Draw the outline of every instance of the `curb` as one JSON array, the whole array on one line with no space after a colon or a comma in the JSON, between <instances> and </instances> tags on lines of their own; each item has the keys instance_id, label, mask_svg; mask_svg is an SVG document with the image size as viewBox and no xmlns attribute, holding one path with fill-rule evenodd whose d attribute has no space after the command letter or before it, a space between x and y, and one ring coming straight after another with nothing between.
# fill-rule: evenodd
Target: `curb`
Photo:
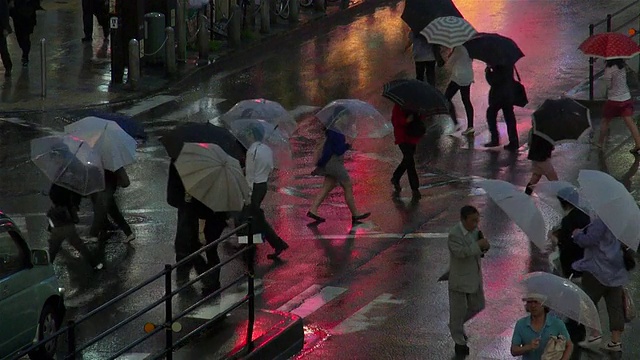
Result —
<instances>
[{"instance_id":1,"label":"curb","mask_svg":"<svg viewBox=\"0 0 640 360\"><path fill-rule=\"evenodd\" d=\"M237 48L229 48L215 55L213 61L207 65L198 67L191 64L185 65L194 67L185 70L182 74L178 73L174 78L179 80L166 86L166 87L140 92L127 98L106 103L70 106L50 109L15 109L1 112L2 116L19 116L27 114L38 114L50 111L61 112L79 110L93 110L113 108L123 108L129 105L158 95L167 94L182 88L196 79L205 76L210 76L217 71L224 70L224 65L235 61L246 52L260 48L273 49L273 43L310 29L317 29L317 23L322 19L330 18L334 19L347 18L357 14L356 10L374 8L378 6L381 0L356 0L345 9L330 7L323 13L315 14L309 18L294 25L288 23L284 28L273 30L267 34L262 34L260 40L248 43ZM150 109L136 116L148 115L156 109ZM370 5L365 8L361 5Z\"/></svg>"}]
</instances>

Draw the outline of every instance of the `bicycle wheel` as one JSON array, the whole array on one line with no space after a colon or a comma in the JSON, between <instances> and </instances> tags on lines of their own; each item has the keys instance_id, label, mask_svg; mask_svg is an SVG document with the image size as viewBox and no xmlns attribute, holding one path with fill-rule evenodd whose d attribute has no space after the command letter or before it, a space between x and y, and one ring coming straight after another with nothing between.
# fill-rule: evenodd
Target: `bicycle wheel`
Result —
<instances>
[{"instance_id":1,"label":"bicycle wheel","mask_svg":"<svg viewBox=\"0 0 640 360\"><path fill-rule=\"evenodd\" d=\"M313 5L313 0L298 0L300 5L300 6L305 7L309 7Z\"/></svg>"},{"instance_id":2,"label":"bicycle wheel","mask_svg":"<svg viewBox=\"0 0 640 360\"><path fill-rule=\"evenodd\" d=\"M288 19L289 15L289 0L276 0L274 8L275 14L283 19Z\"/></svg>"}]
</instances>

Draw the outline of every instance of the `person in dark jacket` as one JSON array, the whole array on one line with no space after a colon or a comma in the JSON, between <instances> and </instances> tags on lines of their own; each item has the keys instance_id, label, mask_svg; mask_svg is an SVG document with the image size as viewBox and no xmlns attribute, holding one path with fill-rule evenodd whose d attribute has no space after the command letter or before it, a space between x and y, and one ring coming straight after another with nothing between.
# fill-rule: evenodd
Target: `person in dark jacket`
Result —
<instances>
[{"instance_id":1,"label":"person in dark jacket","mask_svg":"<svg viewBox=\"0 0 640 360\"><path fill-rule=\"evenodd\" d=\"M50 262L53 263L65 238L69 242L94 269L99 270L103 268L103 264L96 260L77 233L75 225L79 220L77 214L81 200L81 196L70 190L52 183L49 194L50 199L53 205L47 213L49 224L50 235L49 240L49 250Z\"/></svg>"},{"instance_id":2,"label":"person in dark jacket","mask_svg":"<svg viewBox=\"0 0 640 360\"><path fill-rule=\"evenodd\" d=\"M18 44L22 51L22 65L27 66L29 62L29 56L31 48L31 42L30 37L33 32L37 22L36 19L36 10L40 7L39 0L13 0L13 5L10 9L10 13L15 29L15 34Z\"/></svg>"},{"instance_id":3,"label":"person in dark jacket","mask_svg":"<svg viewBox=\"0 0 640 360\"><path fill-rule=\"evenodd\" d=\"M529 147L528 158L532 163L531 169L532 173L529 181L525 189L526 195L531 195L533 191L533 186L539 182L544 175L549 181L557 181L558 177L551 161L552 153L554 149L554 145L542 137L531 132Z\"/></svg>"},{"instance_id":4,"label":"person in dark jacket","mask_svg":"<svg viewBox=\"0 0 640 360\"><path fill-rule=\"evenodd\" d=\"M82 38L82 42L91 42L93 34L93 17L95 16L103 30L104 40L108 39L110 30L109 23L108 3L103 0L82 0L82 10L83 20L84 38Z\"/></svg>"},{"instance_id":5,"label":"person in dark jacket","mask_svg":"<svg viewBox=\"0 0 640 360\"><path fill-rule=\"evenodd\" d=\"M311 174L324 176L324 183L322 189L315 199L310 209L306 215L319 224L327 220L317 214L320 205L328 195L338 184L343 188L345 200L352 214L352 222L356 223L371 216L370 212L359 213L356 206L350 177L344 165L344 155L352 146L346 142L346 137L342 134L330 128L332 124L339 121L349 121L349 114L347 109L341 106L337 106L325 130L325 139L320 156L316 164L316 168Z\"/></svg>"},{"instance_id":6,"label":"person in dark jacket","mask_svg":"<svg viewBox=\"0 0 640 360\"><path fill-rule=\"evenodd\" d=\"M7 0L0 0L0 59L2 60L5 70L5 77L10 77L12 69L12 63L10 53L9 53L6 39L8 35L12 33L13 31L10 24L9 13L9 6Z\"/></svg>"},{"instance_id":7,"label":"person in dark jacket","mask_svg":"<svg viewBox=\"0 0 640 360\"><path fill-rule=\"evenodd\" d=\"M91 198L94 209L94 217L90 232L90 237L96 237L101 241L105 241L109 238L108 231L108 215L112 218L116 224L124 233L126 238L125 241L130 242L134 240L136 236L119 209L115 197L115 193L118 187L126 188L130 185L130 181L124 168L120 168L114 172L106 170L104 171L105 177L105 190L98 193L92 194Z\"/></svg>"},{"instance_id":8,"label":"person in dark jacket","mask_svg":"<svg viewBox=\"0 0 640 360\"><path fill-rule=\"evenodd\" d=\"M417 145L422 137L422 134L418 135L412 134L408 127L411 121L423 121L415 114L404 110L397 104L393 106L392 115L392 123L394 131L395 142L401 150L403 157L401 162L395 170L391 179L391 182L394 188L394 195L398 195L401 192L400 179L406 171L408 177L410 186L412 190L412 200L419 200L421 196L419 189L419 181L414 158Z\"/></svg>"},{"instance_id":9,"label":"person in dark jacket","mask_svg":"<svg viewBox=\"0 0 640 360\"><path fill-rule=\"evenodd\" d=\"M487 109L487 122L491 137L490 142L486 143L484 147L494 147L499 146L499 134L497 126L497 117L498 111L502 110L507 129L509 139L509 143L503 147L507 150L516 151L519 147L519 142L516 124L516 120L513 107L515 86L514 74L514 70L513 66L497 65L499 66L487 66L485 73L486 79L490 86L489 97L489 106Z\"/></svg>"}]
</instances>

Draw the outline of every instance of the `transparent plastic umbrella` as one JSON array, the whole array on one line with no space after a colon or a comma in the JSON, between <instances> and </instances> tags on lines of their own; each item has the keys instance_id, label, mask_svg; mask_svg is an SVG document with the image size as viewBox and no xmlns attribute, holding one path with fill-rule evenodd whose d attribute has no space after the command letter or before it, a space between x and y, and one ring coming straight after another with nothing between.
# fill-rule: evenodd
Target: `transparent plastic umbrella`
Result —
<instances>
[{"instance_id":1,"label":"transparent plastic umbrella","mask_svg":"<svg viewBox=\"0 0 640 360\"><path fill-rule=\"evenodd\" d=\"M246 149L249 149L253 143L260 140L272 150L276 168L283 169L293 167L291 146L287 135L282 131L271 124L263 120L251 119L240 119L235 121L231 125L231 132Z\"/></svg>"},{"instance_id":2,"label":"transparent plastic umbrella","mask_svg":"<svg viewBox=\"0 0 640 360\"><path fill-rule=\"evenodd\" d=\"M65 126L65 132L76 136L90 144L100 156L106 170L115 171L125 166L135 162L137 144L136 140L120 127L116 122L96 117L86 117L72 124Z\"/></svg>"},{"instance_id":3,"label":"transparent plastic umbrella","mask_svg":"<svg viewBox=\"0 0 640 360\"><path fill-rule=\"evenodd\" d=\"M392 123L379 113L377 109L368 103L357 99L339 99L331 102L323 108L315 115L326 128L339 132L348 137L354 138L358 137L365 138L382 138L393 132Z\"/></svg>"},{"instance_id":4,"label":"transparent plastic umbrella","mask_svg":"<svg viewBox=\"0 0 640 360\"><path fill-rule=\"evenodd\" d=\"M582 211L587 214L591 214L591 209L584 196L580 196L580 190L572 184L566 181L549 181L547 182L542 182L535 185L535 194L537 194L540 199L549 205L557 212L561 215L563 215L563 210L558 199L560 197Z\"/></svg>"},{"instance_id":5,"label":"transparent plastic umbrella","mask_svg":"<svg viewBox=\"0 0 640 360\"><path fill-rule=\"evenodd\" d=\"M282 105L277 102L265 99L251 99L249 100L243 100L237 103L226 113L220 116L220 121L230 127L233 122L242 119L258 119L263 120L275 126L280 129L290 137L297 128L296 120Z\"/></svg>"},{"instance_id":6,"label":"transparent plastic umbrella","mask_svg":"<svg viewBox=\"0 0 640 360\"><path fill-rule=\"evenodd\" d=\"M185 143L175 163L176 168L185 187L185 191L215 212L241 211L248 199L249 191L248 185L238 160L230 156L219 145L203 143Z\"/></svg>"},{"instance_id":7,"label":"transparent plastic umbrella","mask_svg":"<svg viewBox=\"0 0 640 360\"><path fill-rule=\"evenodd\" d=\"M640 210L634 198L622 184L610 175L600 171L592 170L580 170L578 180L581 190L581 195L584 196L597 216L601 219L618 240L630 247L632 249L637 249L640 242Z\"/></svg>"},{"instance_id":8,"label":"transparent plastic umbrella","mask_svg":"<svg viewBox=\"0 0 640 360\"><path fill-rule=\"evenodd\" d=\"M601 325L598 311L596 306L587 294L579 287L570 280L550 273L542 272L534 272L526 274L520 282L525 288L528 294L534 295L539 295L543 300L542 304L552 310L590 328L601 332Z\"/></svg>"},{"instance_id":9,"label":"transparent plastic umbrella","mask_svg":"<svg viewBox=\"0 0 640 360\"><path fill-rule=\"evenodd\" d=\"M105 186L104 171L99 154L85 141L72 135L50 136L31 140L31 159L38 168L54 183L84 196L104 190Z\"/></svg>"},{"instance_id":10,"label":"transparent plastic umbrella","mask_svg":"<svg viewBox=\"0 0 640 360\"><path fill-rule=\"evenodd\" d=\"M532 199L522 191L516 188L513 184L500 180L483 180L478 183L498 206L506 213L508 217L516 223L534 244L543 250L545 250L547 230L544 218Z\"/></svg>"}]
</instances>

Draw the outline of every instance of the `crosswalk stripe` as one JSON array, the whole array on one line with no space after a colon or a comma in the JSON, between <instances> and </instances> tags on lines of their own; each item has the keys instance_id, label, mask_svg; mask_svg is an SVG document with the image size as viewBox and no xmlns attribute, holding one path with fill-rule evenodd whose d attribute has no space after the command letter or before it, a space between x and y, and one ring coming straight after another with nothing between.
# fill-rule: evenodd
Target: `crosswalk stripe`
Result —
<instances>
[{"instance_id":1,"label":"crosswalk stripe","mask_svg":"<svg viewBox=\"0 0 640 360\"><path fill-rule=\"evenodd\" d=\"M223 293L218 304L206 305L201 306L185 317L207 320L212 319L219 314L227 310L231 306L242 300L247 294L246 290L241 292ZM254 284L255 288L255 295L261 294L264 290L261 279L256 279Z\"/></svg>"},{"instance_id":2,"label":"crosswalk stripe","mask_svg":"<svg viewBox=\"0 0 640 360\"><path fill-rule=\"evenodd\" d=\"M383 316L377 316L378 312L374 315L368 314L375 308L379 309L381 306L390 305L399 305L404 303L404 300L396 299L392 299L393 295L388 293L384 293L379 296L340 323L334 328L332 329L331 333L339 335L362 331L374 326L381 324L387 318Z\"/></svg>"},{"instance_id":3,"label":"crosswalk stripe","mask_svg":"<svg viewBox=\"0 0 640 360\"><path fill-rule=\"evenodd\" d=\"M290 312L303 318L308 316L329 302L343 293L348 289L339 287L328 286L321 289L320 292L306 299L297 307Z\"/></svg>"},{"instance_id":4,"label":"crosswalk stripe","mask_svg":"<svg viewBox=\"0 0 640 360\"><path fill-rule=\"evenodd\" d=\"M115 360L143 360L149 357L152 353L128 353L120 356ZM103 352L83 352L83 358L88 359L92 359L107 358L109 355Z\"/></svg>"},{"instance_id":5,"label":"crosswalk stripe","mask_svg":"<svg viewBox=\"0 0 640 360\"><path fill-rule=\"evenodd\" d=\"M177 99L177 96L163 95L157 95L139 102L138 102L133 106L129 108L118 111L118 113L129 116L133 117L161 105Z\"/></svg>"}]
</instances>

